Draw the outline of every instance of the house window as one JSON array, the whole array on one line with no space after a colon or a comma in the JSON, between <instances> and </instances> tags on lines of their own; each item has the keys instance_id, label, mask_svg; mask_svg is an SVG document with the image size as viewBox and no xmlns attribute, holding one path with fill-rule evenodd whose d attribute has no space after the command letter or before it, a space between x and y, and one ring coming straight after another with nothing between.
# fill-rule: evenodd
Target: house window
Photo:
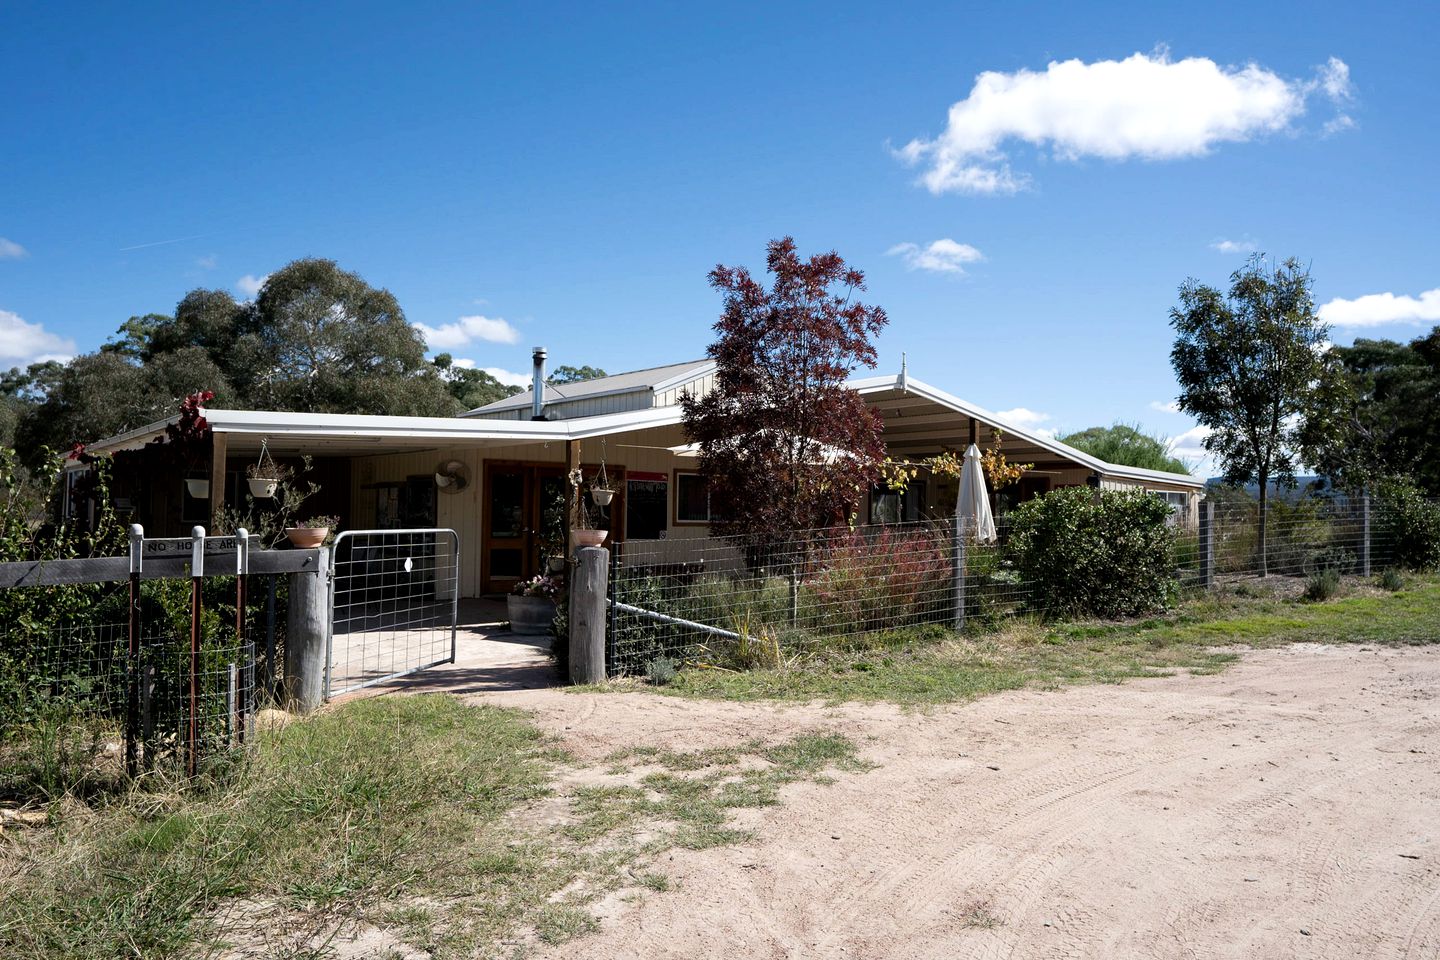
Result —
<instances>
[{"instance_id":1,"label":"house window","mask_svg":"<svg viewBox=\"0 0 1440 960\"><path fill-rule=\"evenodd\" d=\"M686 473L677 471L675 475L676 497L676 522L681 524L688 523L710 523L711 517L709 491L703 478L698 473Z\"/></svg>"},{"instance_id":2,"label":"house window","mask_svg":"<svg viewBox=\"0 0 1440 960\"><path fill-rule=\"evenodd\" d=\"M926 486L924 481L912 481L903 492L896 492L886 485L878 484L872 487L870 502L870 522L877 524L889 524L919 521L922 517L926 500Z\"/></svg>"},{"instance_id":3,"label":"house window","mask_svg":"<svg viewBox=\"0 0 1440 960\"><path fill-rule=\"evenodd\" d=\"M665 538L668 526L668 481L664 474L631 474L627 481L626 502L626 539L631 540L651 540Z\"/></svg>"},{"instance_id":4,"label":"house window","mask_svg":"<svg viewBox=\"0 0 1440 960\"><path fill-rule=\"evenodd\" d=\"M1182 491L1149 490L1148 492L1162 499L1170 507L1172 518L1175 522L1181 522L1187 517L1189 495Z\"/></svg>"}]
</instances>

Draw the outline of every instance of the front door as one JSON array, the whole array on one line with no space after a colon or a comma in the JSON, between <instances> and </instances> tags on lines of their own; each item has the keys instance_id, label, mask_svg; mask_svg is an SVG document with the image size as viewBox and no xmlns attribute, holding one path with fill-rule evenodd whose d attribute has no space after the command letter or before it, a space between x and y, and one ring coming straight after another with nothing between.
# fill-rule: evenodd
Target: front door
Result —
<instances>
[{"instance_id":1,"label":"front door","mask_svg":"<svg viewBox=\"0 0 1440 960\"><path fill-rule=\"evenodd\" d=\"M488 593L506 593L518 582L542 572L548 555L563 555L566 484L563 469L555 466L516 464L487 464L484 491L482 590Z\"/></svg>"}]
</instances>

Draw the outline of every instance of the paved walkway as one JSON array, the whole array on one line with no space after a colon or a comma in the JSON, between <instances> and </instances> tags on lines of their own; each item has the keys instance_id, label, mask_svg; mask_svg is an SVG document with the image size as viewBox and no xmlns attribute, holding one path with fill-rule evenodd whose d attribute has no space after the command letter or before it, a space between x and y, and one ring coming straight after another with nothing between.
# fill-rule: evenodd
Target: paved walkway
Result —
<instances>
[{"instance_id":1,"label":"paved walkway","mask_svg":"<svg viewBox=\"0 0 1440 960\"><path fill-rule=\"evenodd\" d=\"M445 692L463 695L486 692L537 689L553 685L554 667L549 657L550 637L517 636L509 631L504 600L473 599L460 601L458 614L455 663L442 664L337 698L340 702L350 697L392 692Z\"/></svg>"}]
</instances>

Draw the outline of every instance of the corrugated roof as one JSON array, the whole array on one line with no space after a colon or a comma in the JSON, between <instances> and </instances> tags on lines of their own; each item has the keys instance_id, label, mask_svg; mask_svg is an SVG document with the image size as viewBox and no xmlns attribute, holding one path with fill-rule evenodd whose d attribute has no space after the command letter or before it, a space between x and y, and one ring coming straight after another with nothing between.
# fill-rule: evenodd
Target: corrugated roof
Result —
<instances>
[{"instance_id":1,"label":"corrugated roof","mask_svg":"<svg viewBox=\"0 0 1440 960\"><path fill-rule=\"evenodd\" d=\"M545 405L611 394L650 391L679 384L700 375L714 363L709 360L696 360L617 374L596 379L563 385L547 384L544 393ZM461 416L468 416L530 408L533 390L528 389L520 393L467 412Z\"/></svg>"}]
</instances>

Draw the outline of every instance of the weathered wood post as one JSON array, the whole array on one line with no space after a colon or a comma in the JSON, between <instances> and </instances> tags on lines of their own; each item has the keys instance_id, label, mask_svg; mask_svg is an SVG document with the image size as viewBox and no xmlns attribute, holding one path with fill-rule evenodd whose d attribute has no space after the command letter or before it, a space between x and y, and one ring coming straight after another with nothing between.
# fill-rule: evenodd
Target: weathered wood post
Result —
<instances>
[{"instance_id":1,"label":"weathered wood post","mask_svg":"<svg viewBox=\"0 0 1440 960\"><path fill-rule=\"evenodd\" d=\"M605 651L608 550L602 547L583 547L578 550L570 589L569 634L570 679L574 684L601 683L606 677Z\"/></svg>"},{"instance_id":2,"label":"weathered wood post","mask_svg":"<svg viewBox=\"0 0 1440 960\"><path fill-rule=\"evenodd\" d=\"M1371 506L1370 497L1367 492L1361 496L1361 516L1362 526L1361 549L1361 575L1368 578L1371 574Z\"/></svg>"},{"instance_id":3,"label":"weathered wood post","mask_svg":"<svg viewBox=\"0 0 1440 960\"><path fill-rule=\"evenodd\" d=\"M198 724L200 656L203 638L202 633L203 602L202 587L204 564L206 530L198 525L192 528L190 649L188 687L186 750L187 774L194 778L198 769L199 729Z\"/></svg>"},{"instance_id":4,"label":"weathered wood post","mask_svg":"<svg viewBox=\"0 0 1440 960\"><path fill-rule=\"evenodd\" d=\"M128 530L129 548L129 583L127 629L127 703L125 733L125 763L127 774L133 777L136 773L140 738L140 685L141 633L140 611L144 532L140 524L132 524Z\"/></svg>"},{"instance_id":5,"label":"weathered wood post","mask_svg":"<svg viewBox=\"0 0 1440 960\"><path fill-rule=\"evenodd\" d=\"M1199 582L1202 588L1208 590L1214 586L1214 504L1207 501L1199 503L1198 541L1197 545Z\"/></svg>"},{"instance_id":6,"label":"weathered wood post","mask_svg":"<svg viewBox=\"0 0 1440 960\"><path fill-rule=\"evenodd\" d=\"M312 711L323 703L328 665L329 625L329 581L330 549L322 547L318 552L319 561L315 570L289 574L288 621L284 657L284 702L287 709L302 712Z\"/></svg>"}]
</instances>

